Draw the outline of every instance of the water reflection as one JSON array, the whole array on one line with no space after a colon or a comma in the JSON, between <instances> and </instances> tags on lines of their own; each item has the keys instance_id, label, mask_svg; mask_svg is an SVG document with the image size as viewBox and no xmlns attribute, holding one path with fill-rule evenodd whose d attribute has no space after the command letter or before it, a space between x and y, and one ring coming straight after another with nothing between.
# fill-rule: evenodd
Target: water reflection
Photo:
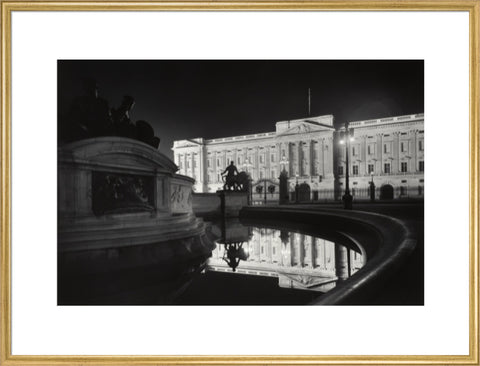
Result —
<instances>
[{"instance_id":1,"label":"water reflection","mask_svg":"<svg viewBox=\"0 0 480 366\"><path fill-rule=\"evenodd\" d=\"M163 304L202 305L227 304L235 305L248 304L292 304L297 305L309 303L318 296L318 291L325 292L336 286L337 282L347 279L360 269L366 260L359 247L337 233L321 232L324 237L308 235L283 229L244 225L237 219L210 225L206 234L200 237L181 239L145 245L59 253L58 259L58 305L132 305Z\"/></svg>"},{"instance_id":2,"label":"water reflection","mask_svg":"<svg viewBox=\"0 0 480 366\"><path fill-rule=\"evenodd\" d=\"M216 229L222 231L216 247L212 252L212 257L208 260L207 271L214 271L227 272L255 276L277 277L279 286L285 288L292 288L324 292L329 290L336 286L337 282L344 280L356 273L364 264L366 260L360 249L353 245L348 246L322 238L279 229L244 226L239 221L232 220L222 223Z\"/></svg>"}]
</instances>

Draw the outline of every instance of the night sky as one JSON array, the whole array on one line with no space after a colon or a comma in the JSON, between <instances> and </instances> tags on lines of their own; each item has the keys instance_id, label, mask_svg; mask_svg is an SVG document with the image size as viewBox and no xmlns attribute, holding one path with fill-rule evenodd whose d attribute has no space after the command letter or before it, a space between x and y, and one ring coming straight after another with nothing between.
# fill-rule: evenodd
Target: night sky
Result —
<instances>
[{"instance_id":1,"label":"night sky","mask_svg":"<svg viewBox=\"0 0 480 366\"><path fill-rule=\"evenodd\" d=\"M155 134L161 138L160 151L171 157L173 140L198 137L213 138L274 131L276 121L308 117L308 88L311 88L311 116L334 114L336 124L349 121L378 118L424 112L424 61L338 61L294 60L283 61L273 60L213 60L110 61L63 60L58 62L58 110L61 115L67 111L73 98L83 94L82 79L86 77L98 80L99 96L109 102L110 107L118 107L124 95L131 95L137 100L131 115L132 121L147 120L154 128Z\"/></svg>"}]
</instances>

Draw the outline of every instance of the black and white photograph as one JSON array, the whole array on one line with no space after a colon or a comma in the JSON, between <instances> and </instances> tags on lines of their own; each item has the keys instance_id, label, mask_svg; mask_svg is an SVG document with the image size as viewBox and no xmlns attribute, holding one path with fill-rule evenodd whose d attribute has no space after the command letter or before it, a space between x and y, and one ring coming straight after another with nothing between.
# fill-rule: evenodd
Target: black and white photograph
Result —
<instances>
[{"instance_id":1,"label":"black and white photograph","mask_svg":"<svg viewBox=\"0 0 480 366\"><path fill-rule=\"evenodd\" d=\"M57 61L57 305L82 305L424 305L424 199L425 193L424 60L399 60L62 60Z\"/></svg>"}]
</instances>

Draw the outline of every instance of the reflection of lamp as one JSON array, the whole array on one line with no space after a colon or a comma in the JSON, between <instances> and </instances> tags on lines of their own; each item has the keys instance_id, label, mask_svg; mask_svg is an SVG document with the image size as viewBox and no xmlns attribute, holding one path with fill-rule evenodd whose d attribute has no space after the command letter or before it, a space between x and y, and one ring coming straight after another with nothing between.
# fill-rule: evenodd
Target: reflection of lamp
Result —
<instances>
[{"instance_id":1,"label":"reflection of lamp","mask_svg":"<svg viewBox=\"0 0 480 366\"><path fill-rule=\"evenodd\" d=\"M299 193L298 175L298 174L297 172L295 175L296 179L295 190L295 202L298 203L299 201L298 193Z\"/></svg>"},{"instance_id":2,"label":"reflection of lamp","mask_svg":"<svg viewBox=\"0 0 480 366\"><path fill-rule=\"evenodd\" d=\"M346 166L345 183L346 183L344 196L342 197L344 204L344 209L352 209L352 204L353 198L350 193L349 184L349 152L350 142L354 140L353 135L354 130L348 128L348 121L345 124L345 131L342 136L342 139L340 140L340 144L345 144L346 150Z\"/></svg>"},{"instance_id":3,"label":"reflection of lamp","mask_svg":"<svg viewBox=\"0 0 480 366\"><path fill-rule=\"evenodd\" d=\"M369 174L371 174L370 191L370 201L373 202L375 201L375 186L373 178L374 177L374 173L373 171Z\"/></svg>"},{"instance_id":4,"label":"reflection of lamp","mask_svg":"<svg viewBox=\"0 0 480 366\"><path fill-rule=\"evenodd\" d=\"M247 172L249 185L249 197L250 201L249 204L252 204L253 199L252 184L252 180L251 176L248 171L249 168L253 166L249 161L247 158L246 158L244 163L242 165L246 172Z\"/></svg>"}]
</instances>

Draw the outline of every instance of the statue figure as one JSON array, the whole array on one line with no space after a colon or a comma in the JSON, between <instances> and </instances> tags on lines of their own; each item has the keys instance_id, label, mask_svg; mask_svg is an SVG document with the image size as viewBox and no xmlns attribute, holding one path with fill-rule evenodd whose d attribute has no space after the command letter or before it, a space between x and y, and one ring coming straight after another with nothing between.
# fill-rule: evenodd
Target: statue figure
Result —
<instances>
[{"instance_id":1,"label":"statue figure","mask_svg":"<svg viewBox=\"0 0 480 366\"><path fill-rule=\"evenodd\" d=\"M66 142L74 141L92 137L113 135L113 125L109 107L107 101L99 97L97 81L85 77L83 81L84 95L74 99L72 103L65 119L60 121L59 126L59 139Z\"/></svg>"},{"instance_id":2,"label":"statue figure","mask_svg":"<svg viewBox=\"0 0 480 366\"><path fill-rule=\"evenodd\" d=\"M134 123L130 119L130 112L133 108L135 104L135 101L133 97L125 95L119 108L117 109L112 109L111 112L115 128L115 132L117 136L132 138L136 138L136 127Z\"/></svg>"},{"instance_id":3,"label":"statue figure","mask_svg":"<svg viewBox=\"0 0 480 366\"><path fill-rule=\"evenodd\" d=\"M114 108L110 109L107 101L98 97L98 87L96 81L92 79L87 78L83 80L85 93L83 96L74 99L68 113L65 117L59 118L59 130L58 134L59 142L69 142L89 138L103 136L120 136L135 139L143 142L157 149L160 143L160 139L154 135L154 130L148 122L140 120L135 123L130 119L130 114L135 104L135 99L129 95L125 95L119 108Z\"/></svg>"},{"instance_id":4,"label":"statue figure","mask_svg":"<svg viewBox=\"0 0 480 366\"><path fill-rule=\"evenodd\" d=\"M151 125L147 122L142 120L140 120L136 122L136 137L138 140L143 142L155 148L158 148L160 142L160 138L156 137L154 134L154 130Z\"/></svg>"},{"instance_id":5,"label":"statue figure","mask_svg":"<svg viewBox=\"0 0 480 366\"><path fill-rule=\"evenodd\" d=\"M119 108L112 110L112 115L115 126L116 134L118 136L127 137L141 141L157 149L160 143L160 138L155 136L153 127L147 122L143 120L140 120L135 123L132 122L130 118L130 113L136 103L133 97L125 95Z\"/></svg>"},{"instance_id":6,"label":"statue figure","mask_svg":"<svg viewBox=\"0 0 480 366\"><path fill-rule=\"evenodd\" d=\"M222 189L227 190L233 189L234 191L238 190L238 186L236 183L235 176L239 174L239 173L236 166L235 166L233 161L231 161L230 165L226 168L224 172L220 173L223 177L226 173L225 182Z\"/></svg>"}]
</instances>

